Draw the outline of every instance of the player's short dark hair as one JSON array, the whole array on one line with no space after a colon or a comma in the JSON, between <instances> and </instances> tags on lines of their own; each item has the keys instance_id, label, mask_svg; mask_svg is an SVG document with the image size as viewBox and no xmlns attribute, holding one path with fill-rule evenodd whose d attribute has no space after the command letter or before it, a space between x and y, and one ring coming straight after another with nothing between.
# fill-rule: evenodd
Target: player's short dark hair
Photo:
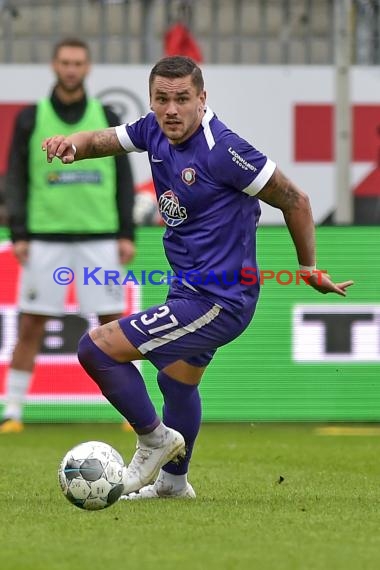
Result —
<instances>
[{"instance_id":1,"label":"player's short dark hair","mask_svg":"<svg viewBox=\"0 0 380 570\"><path fill-rule=\"evenodd\" d=\"M191 76L192 82L198 93L204 90L204 82L202 72L201 70L195 61L188 57L182 56L171 56L167 57L164 57L155 64L150 73L149 80L149 88L150 94L153 81L156 76L159 76L169 78L179 78Z\"/></svg>"},{"instance_id":2,"label":"player's short dark hair","mask_svg":"<svg viewBox=\"0 0 380 570\"><path fill-rule=\"evenodd\" d=\"M70 37L59 40L55 45L53 49L52 58L56 59L61 48L68 47L73 47L80 48L84 49L87 53L88 59L91 59L91 55L89 46L86 42L81 39L73 37Z\"/></svg>"}]
</instances>

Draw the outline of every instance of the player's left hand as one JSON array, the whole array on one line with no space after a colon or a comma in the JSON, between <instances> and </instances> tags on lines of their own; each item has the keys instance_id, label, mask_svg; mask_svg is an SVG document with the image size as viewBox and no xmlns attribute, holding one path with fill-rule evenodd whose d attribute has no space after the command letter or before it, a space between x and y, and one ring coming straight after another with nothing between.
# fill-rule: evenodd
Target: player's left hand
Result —
<instances>
[{"instance_id":1,"label":"player's left hand","mask_svg":"<svg viewBox=\"0 0 380 570\"><path fill-rule=\"evenodd\" d=\"M135 255L135 247L134 243L130 240L125 238L119 238L118 240L119 260L121 264L126 264L132 261Z\"/></svg>"},{"instance_id":2,"label":"player's left hand","mask_svg":"<svg viewBox=\"0 0 380 570\"><path fill-rule=\"evenodd\" d=\"M335 293L341 296L345 297L347 293L345 289L354 284L354 281L350 280L339 283L334 283L331 279L330 275L321 271L317 271L312 273L309 277L304 277L305 282L306 282L319 292L323 294L331 293Z\"/></svg>"},{"instance_id":3,"label":"player's left hand","mask_svg":"<svg viewBox=\"0 0 380 570\"><path fill-rule=\"evenodd\" d=\"M62 135L55 135L57 136L50 137L44 140L42 144L42 150L46 151L47 157L47 162L51 163L54 158L56 157L61 160L62 163L68 164L74 162L76 150L72 143L69 139Z\"/></svg>"}]
</instances>

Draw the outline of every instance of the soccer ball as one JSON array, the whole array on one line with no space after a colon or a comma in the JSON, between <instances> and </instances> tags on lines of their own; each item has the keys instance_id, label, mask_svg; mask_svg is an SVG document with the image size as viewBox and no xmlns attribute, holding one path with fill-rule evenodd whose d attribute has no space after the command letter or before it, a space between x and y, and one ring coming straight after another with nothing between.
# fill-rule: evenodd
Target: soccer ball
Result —
<instances>
[{"instance_id":1,"label":"soccer ball","mask_svg":"<svg viewBox=\"0 0 380 570\"><path fill-rule=\"evenodd\" d=\"M77 507L88 510L99 510L110 506L116 502L122 494L124 489L123 480L126 467L122 457L116 450L106 443L97 441L90 441L79 444L66 453L60 464L58 471L58 478L60 486L66 498Z\"/></svg>"}]
</instances>

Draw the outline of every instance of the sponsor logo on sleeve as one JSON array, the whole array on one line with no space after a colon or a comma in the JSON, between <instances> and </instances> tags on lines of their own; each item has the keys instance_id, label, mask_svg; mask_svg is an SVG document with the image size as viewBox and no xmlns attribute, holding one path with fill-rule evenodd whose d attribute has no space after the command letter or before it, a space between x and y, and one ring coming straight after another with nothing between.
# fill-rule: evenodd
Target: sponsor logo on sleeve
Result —
<instances>
[{"instance_id":1,"label":"sponsor logo on sleeve","mask_svg":"<svg viewBox=\"0 0 380 570\"><path fill-rule=\"evenodd\" d=\"M257 168L253 165L248 162L231 147L229 147L228 150L229 153L232 157L232 161L238 166L242 169L246 171L251 170L252 172L256 172Z\"/></svg>"}]
</instances>

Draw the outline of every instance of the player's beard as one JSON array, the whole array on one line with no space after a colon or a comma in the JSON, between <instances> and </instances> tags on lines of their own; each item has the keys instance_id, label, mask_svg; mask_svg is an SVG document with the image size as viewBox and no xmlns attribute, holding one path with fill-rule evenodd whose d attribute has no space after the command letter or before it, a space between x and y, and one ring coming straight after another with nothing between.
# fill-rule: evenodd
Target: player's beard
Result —
<instances>
[{"instance_id":1,"label":"player's beard","mask_svg":"<svg viewBox=\"0 0 380 570\"><path fill-rule=\"evenodd\" d=\"M172 141L175 144L179 142L183 142L192 136L199 126L198 117L193 122L187 125L183 121L179 121L176 125L177 128L170 128L170 123L165 122L163 130L168 139Z\"/></svg>"},{"instance_id":2,"label":"player's beard","mask_svg":"<svg viewBox=\"0 0 380 570\"><path fill-rule=\"evenodd\" d=\"M169 123L168 125L166 122L164 131L166 136L171 140L175 141L178 139L182 139L182 137L186 135L186 134L183 123L177 123L174 125Z\"/></svg>"},{"instance_id":3,"label":"player's beard","mask_svg":"<svg viewBox=\"0 0 380 570\"><path fill-rule=\"evenodd\" d=\"M84 84L82 79L76 81L69 82L71 81L65 81L59 78L58 77L57 85L60 89L61 90L66 93L71 95L77 92L85 90L84 89Z\"/></svg>"}]
</instances>

